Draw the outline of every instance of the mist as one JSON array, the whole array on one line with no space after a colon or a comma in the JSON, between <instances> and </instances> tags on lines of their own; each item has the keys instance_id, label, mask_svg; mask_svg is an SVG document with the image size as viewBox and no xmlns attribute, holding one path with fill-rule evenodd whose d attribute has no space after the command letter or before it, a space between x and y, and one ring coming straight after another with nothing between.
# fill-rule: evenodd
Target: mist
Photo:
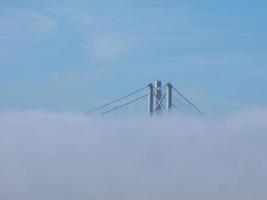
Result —
<instances>
[{"instance_id":1,"label":"mist","mask_svg":"<svg viewBox=\"0 0 267 200\"><path fill-rule=\"evenodd\" d=\"M0 200L7 200L139 200L175 200L179 199L186 200L200 199L207 200L256 200L267 199L267 109L261 108L234 113L224 117L211 118L207 117L199 118L186 118L178 116L149 119L142 118L130 119L102 119L74 113L32 112L0 112Z\"/></svg>"}]
</instances>

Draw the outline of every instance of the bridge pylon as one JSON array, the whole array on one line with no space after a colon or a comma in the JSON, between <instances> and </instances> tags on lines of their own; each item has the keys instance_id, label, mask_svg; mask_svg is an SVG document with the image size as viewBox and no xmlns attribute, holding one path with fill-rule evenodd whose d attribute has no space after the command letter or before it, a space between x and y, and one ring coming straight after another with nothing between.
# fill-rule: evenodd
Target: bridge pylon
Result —
<instances>
[{"instance_id":1,"label":"bridge pylon","mask_svg":"<svg viewBox=\"0 0 267 200\"><path fill-rule=\"evenodd\" d=\"M161 115L165 113L168 114L174 110L179 111L179 107L175 103L173 100L179 98L184 104L187 108L196 113L203 115L202 111L196 106L179 91L170 83L163 85L161 81L157 80L153 84L151 83L143 87L114 100L90 110L86 112L87 114L94 113L99 113L103 115L113 112L127 106L147 98L147 111L149 116L154 116ZM141 91L143 94L146 90L146 94L141 96Z\"/></svg>"},{"instance_id":2,"label":"bridge pylon","mask_svg":"<svg viewBox=\"0 0 267 200\"><path fill-rule=\"evenodd\" d=\"M159 115L163 113L170 113L172 108L172 86L169 82L167 85L163 86L161 81L158 80L154 82L154 85L150 83L148 86L148 95L147 93L148 99L148 113L150 116Z\"/></svg>"}]
</instances>

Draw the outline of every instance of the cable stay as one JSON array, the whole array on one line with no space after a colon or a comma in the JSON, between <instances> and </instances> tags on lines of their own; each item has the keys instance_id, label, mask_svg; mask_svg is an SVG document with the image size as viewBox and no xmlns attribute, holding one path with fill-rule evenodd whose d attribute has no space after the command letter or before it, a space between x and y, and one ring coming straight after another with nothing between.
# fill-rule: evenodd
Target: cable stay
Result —
<instances>
[{"instance_id":1,"label":"cable stay","mask_svg":"<svg viewBox=\"0 0 267 200\"><path fill-rule=\"evenodd\" d=\"M107 114L108 113L119 109L130 104L138 101L148 96L148 94L144 95L140 97L135 99L123 104L113 108L104 112L101 113L103 114Z\"/></svg>"},{"instance_id":2,"label":"cable stay","mask_svg":"<svg viewBox=\"0 0 267 200\"><path fill-rule=\"evenodd\" d=\"M171 88L181 97L193 108L200 114L203 115L205 114L196 106L189 100L181 93L175 88L173 87Z\"/></svg>"},{"instance_id":3,"label":"cable stay","mask_svg":"<svg viewBox=\"0 0 267 200\"><path fill-rule=\"evenodd\" d=\"M125 99L131 96L140 92L148 87L148 86L141 88L137 90L136 90L133 92L124 96L114 100L101 106L95 108L86 112L88 114L89 114L102 109L113 104Z\"/></svg>"},{"instance_id":4,"label":"cable stay","mask_svg":"<svg viewBox=\"0 0 267 200\"><path fill-rule=\"evenodd\" d=\"M148 98L147 109L149 116L156 115L163 113L167 113L173 108L178 111L182 111L183 109L190 110L195 113L200 113L198 114L204 115L202 111L188 99L180 92L169 83L163 86L161 85L161 81L155 81L155 85L151 84L151 83L144 87L134 91L122 97L116 99L112 101L101 106L95 108L86 112L88 114L98 111L98 113L103 115L114 111L127 106L144 98ZM148 89L146 94L142 96L136 94L146 89ZM176 99L183 104L177 106L174 104L173 99ZM182 106L184 108L181 110ZM176 95L173 94L176 93Z\"/></svg>"},{"instance_id":5,"label":"cable stay","mask_svg":"<svg viewBox=\"0 0 267 200\"><path fill-rule=\"evenodd\" d=\"M177 104L172 104L172 107L178 112L184 116L188 115L188 114L184 109L180 109L180 106L175 105ZM193 110L194 112L196 111L194 110Z\"/></svg>"}]
</instances>

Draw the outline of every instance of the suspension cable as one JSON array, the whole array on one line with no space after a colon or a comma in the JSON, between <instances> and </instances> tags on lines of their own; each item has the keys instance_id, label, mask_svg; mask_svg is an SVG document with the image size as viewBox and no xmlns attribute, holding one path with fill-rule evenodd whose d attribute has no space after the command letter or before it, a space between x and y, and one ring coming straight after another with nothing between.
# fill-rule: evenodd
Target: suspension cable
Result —
<instances>
[{"instance_id":1,"label":"suspension cable","mask_svg":"<svg viewBox=\"0 0 267 200\"><path fill-rule=\"evenodd\" d=\"M147 88L148 86L141 88L131 93L120 98L114 100L101 106L95 108L86 112L88 114L92 113L93 112L97 111L106 107L113 104L118 102L131 96L137 93L138 93L143 90Z\"/></svg>"},{"instance_id":2,"label":"suspension cable","mask_svg":"<svg viewBox=\"0 0 267 200\"><path fill-rule=\"evenodd\" d=\"M140 97L128 102L116 107L106 111L101 114L106 114L110 112L114 111L120 108L128 105L135 102L140 100L148 96L148 94L144 95Z\"/></svg>"},{"instance_id":3,"label":"suspension cable","mask_svg":"<svg viewBox=\"0 0 267 200\"><path fill-rule=\"evenodd\" d=\"M196 106L189 100L181 93L176 89L177 88L172 87L176 93L180 96L192 107L200 114L203 115L205 114Z\"/></svg>"}]
</instances>

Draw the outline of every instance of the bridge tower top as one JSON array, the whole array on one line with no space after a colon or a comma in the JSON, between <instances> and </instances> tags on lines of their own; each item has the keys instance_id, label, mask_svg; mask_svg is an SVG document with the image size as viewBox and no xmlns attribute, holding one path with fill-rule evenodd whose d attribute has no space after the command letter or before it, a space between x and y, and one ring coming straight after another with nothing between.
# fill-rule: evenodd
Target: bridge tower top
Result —
<instances>
[{"instance_id":1,"label":"bridge tower top","mask_svg":"<svg viewBox=\"0 0 267 200\"><path fill-rule=\"evenodd\" d=\"M171 111L172 105L172 86L169 82L167 85L163 86L161 81L158 80L154 82L154 85L150 83L148 86L148 109L149 115L152 116L156 114L157 115L159 115L165 112L169 113Z\"/></svg>"},{"instance_id":2,"label":"bridge tower top","mask_svg":"<svg viewBox=\"0 0 267 200\"><path fill-rule=\"evenodd\" d=\"M165 113L169 113L173 110L172 108L178 109L174 102L174 94L179 97L186 106L191 109L196 113L203 114L199 108L197 107L190 101L170 83L163 85L161 81L157 80L153 84L151 83L122 97L116 99L110 102L95 108L87 112L88 113L101 112L101 114L106 114L120 109L143 99L147 98L147 108L149 116L159 115ZM145 89L147 92L146 94L141 96L141 94ZM132 98L135 96L137 98Z\"/></svg>"}]
</instances>

